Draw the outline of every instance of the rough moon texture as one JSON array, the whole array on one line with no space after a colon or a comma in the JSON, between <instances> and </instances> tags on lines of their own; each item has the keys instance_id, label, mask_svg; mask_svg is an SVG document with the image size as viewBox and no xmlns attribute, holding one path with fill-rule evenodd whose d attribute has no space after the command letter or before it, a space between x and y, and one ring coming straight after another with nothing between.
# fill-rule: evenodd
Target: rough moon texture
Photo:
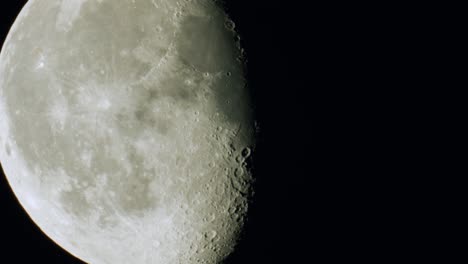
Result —
<instances>
[{"instance_id":1,"label":"rough moon texture","mask_svg":"<svg viewBox=\"0 0 468 264\"><path fill-rule=\"evenodd\" d=\"M0 56L0 160L14 193L30 216L49 237L66 250L86 262L95 264L142 263L219 263L233 251L244 221L251 190L252 176L248 166L254 139L253 113L244 75L244 65L237 35L232 22L216 3L205 0L32 0L26 4L10 31Z\"/></svg>"}]
</instances>

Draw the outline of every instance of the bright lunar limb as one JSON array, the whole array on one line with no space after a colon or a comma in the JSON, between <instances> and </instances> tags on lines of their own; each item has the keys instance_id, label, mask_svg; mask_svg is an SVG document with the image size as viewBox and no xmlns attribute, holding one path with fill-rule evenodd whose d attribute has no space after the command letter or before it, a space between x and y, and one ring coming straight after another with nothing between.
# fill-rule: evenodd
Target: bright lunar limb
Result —
<instances>
[{"instance_id":1,"label":"bright lunar limb","mask_svg":"<svg viewBox=\"0 0 468 264\"><path fill-rule=\"evenodd\" d=\"M30 0L23 9L11 29L0 55L0 160L8 180L17 198L33 220L48 236L67 251L86 262L95 264L142 263L176 264L183 263L219 263L233 251L244 222L251 190L252 177L248 164L255 141L253 111L245 80L242 54L232 21L213 0Z\"/></svg>"}]
</instances>

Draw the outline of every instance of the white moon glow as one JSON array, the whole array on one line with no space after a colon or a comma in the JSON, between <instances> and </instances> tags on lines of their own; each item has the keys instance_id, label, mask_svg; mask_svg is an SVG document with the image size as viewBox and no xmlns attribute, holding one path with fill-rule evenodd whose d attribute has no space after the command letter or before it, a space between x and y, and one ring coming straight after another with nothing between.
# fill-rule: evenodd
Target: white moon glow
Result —
<instances>
[{"instance_id":1,"label":"white moon glow","mask_svg":"<svg viewBox=\"0 0 468 264\"><path fill-rule=\"evenodd\" d=\"M56 243L85 262L96 264L141 263L218 263L232 252L243 224L251 189L252 176L247 164L254 141L253 113L244 75L241 49L232 23L224 12L214 1L206 0L30 0L23 9L11 29L0 54L0 161L13 191L34 222Z\"/></svg>"}]
</instances>

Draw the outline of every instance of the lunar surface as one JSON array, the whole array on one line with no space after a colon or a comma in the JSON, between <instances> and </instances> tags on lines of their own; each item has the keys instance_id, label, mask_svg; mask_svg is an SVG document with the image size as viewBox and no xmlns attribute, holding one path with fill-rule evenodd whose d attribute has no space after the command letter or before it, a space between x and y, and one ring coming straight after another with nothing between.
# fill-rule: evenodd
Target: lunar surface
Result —
<instances>
[{"instance_id":1,"label":"lunar surface","mask_svg":"<svg viewBox=\"0 0 468 264\"><path fill-rule=\"evenodd\" d=\"M21 204L43 232L64 249L85 262L94 264L143 263L173 264L200 263L221 263L234 249L244 223L252 190L252 176L249 165L255 142L254 115L245 77L243 54L234 24L216 2L205 0L30 0L19 14L3 46L0 58L0 160L10 185Z\"/></svg>"}]
</instances>

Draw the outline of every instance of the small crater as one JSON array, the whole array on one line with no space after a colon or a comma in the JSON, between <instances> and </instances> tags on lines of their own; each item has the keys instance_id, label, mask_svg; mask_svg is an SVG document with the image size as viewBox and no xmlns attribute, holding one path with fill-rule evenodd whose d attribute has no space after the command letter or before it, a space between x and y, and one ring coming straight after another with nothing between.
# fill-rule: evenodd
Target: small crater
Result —
<instances>
[{"instance_id":1,"label":"small crater","mask_svg":"<svg viewBox=\"0 0 468 264\"><path fill-rule=\"evenodd\" d=\"M213 212L212 214L209 214L211 215L207 217L207 221L209 222L213 222L216 218L216 216Z\"/></svg>"},{"instance_id":2,"label":"small crater","mask_svg":"<svg viewBox=\"0 0 468 264\"><path fill-rule=\"evenodd\" d=\"M248 170L250 170L252 168L251 161L252 160L247 160L242 163L242 167L243 167Z\"/></svg>"},{"instance_id":3,"label":"small crater","mask_svg":"<svg viewBox=\"0 0 468 264\"><path fill-rule=\"evenodd\" d=\"M225 22L225 26L228 30L232 30L231 31L235 29L235 24L232 20L228 19Z\"/></svg>"},{"instance_id":4,"label":"small crater","mask_svg":"<svg viewBox=\"0 0 468 264\"><path fill-rule=\"evenodd\" d=\"M229 146L232 151L236 151L236 149L233 143L231 142L229 145Z\"/></svg>"},{"instance_id":5,"label":"small crater","mask_svg":"<svg viewBox=\"0 0 468 264\"><path fill-rule=\"evenodd\" d=\"M248 147L247 147L243 149L241 153L244 158L248 158L251 154L251 149Z\"/></svg>"},{"instance_id":6,"label":"small crater","mask_svg":"<svg viewBox=\"0 0 468 264\"><path fill-rule=\"evenodd\" d=\"M176 11L175 14L176 19L177 18L181 18L183 14L182 13L181 11Z\"/></svg>"},{"instance_id":7,"label":"small crater","mask_svg":"<svg viewBox=\"0 0 468 264\"><path fill-rule=\"evenodd\" d=\"M238 221L240 217L240 215L236 213L235 212L232 216L232 220L233 219L236 221Z\"/></svg>"},{"instance_id":8,"label":"small crater","mask_svg":"<svg viewBox=\"0 0 468 264\"><path fill-rule=\"evenodd\" d=\"M242 168L238 167L240 168L236 168L234 172L235 176L238 177L242 176L244 172Z\"/></svg>"},{"instance_id":9,"label":"small crater","mask_svg":"<svg viewBox=\"0 0 468 264\"><path fill-rule=\"evenodd\" d=\"M210 231L205 234L205 238L210 239L208 240L212 240L217 236L217 232L214 230L212 230Z\"/></svg>"},{"instance_id":10,"label":"small crater","mask_svg":"<svg viewBox=\"0 0 468 264\"><path fill-rule=\"evenodd\" d=\"M232 215L237 214L240 210L239 206L231 205L232 206L228 209L228 213Z\"/></svg>"},{"instance_id":11,"label":"small crater","mask_svg":"<svg viewBox=\"0 0 468 264\"><path fill-rule=\"evenodd\" d=\"M193 80L192 79L188 79L184 81L184 84L188 86L193 86L195 84Z\"/></svg>"}]
</instances>

